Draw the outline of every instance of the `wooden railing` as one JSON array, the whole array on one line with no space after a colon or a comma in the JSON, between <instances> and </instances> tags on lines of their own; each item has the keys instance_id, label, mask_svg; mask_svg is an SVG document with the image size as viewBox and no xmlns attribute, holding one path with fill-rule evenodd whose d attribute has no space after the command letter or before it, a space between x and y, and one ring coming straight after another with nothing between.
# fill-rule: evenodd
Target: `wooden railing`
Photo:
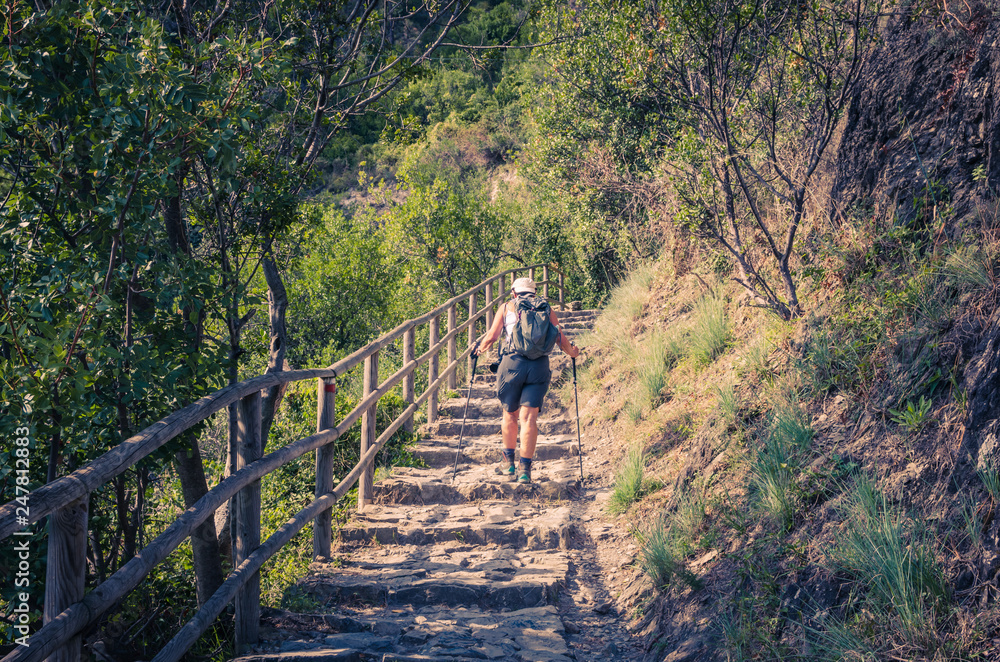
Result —
<instances>
[{"instance_id":1,"label":"wooden railing","mask_svg":"<svg viewBox=\"0 0 1000 662\"><path fill-rule=\"evenodd\" d=\"M0 508L0 539L5 539L26 526L50 515L47 572L42 626L26 643L4 657L2 662L31 662L45 659L75 662L81 658L80 634L134 588L223 504L233 498L233 570L222 585L153 660L157 662L177 661L230 603L235 601L236 649L241 652L256 641L260 614L259 571L264 563L314 519L314 557L330 556L332 529L332 508L357 482L359 510L372 502L375 455L399 429L413 429L413 414L426 403L428 423L437 421L439 388L456 388L458 365L471 359L477 320L485 317L487 327L493 322L494 306L521 272L533 278L537 269L542 268L542 293L547 299L550 285L557 286L559 309L565 309L564 274L553 266L540 264L501 272L422 316L408 321L328 368L270 373L225 387L162 419L77 471L40 487L29 494L30 512L25 524L22 504L14 500ZM237 469L184 512L157 537L104 582L85 595L88 500L90 493L206 418L236 402L238 415ZM262 456L260 415L261 389L305 379L317 379L317 433ZM316 451L315 500L260 544L260 478L310 451ZM333 379L363 364L363 395L357 406L338 424L335 420ZM334 441L361 419L361 460L334 488ZM408 407L380 434L375 428L378 400L399 384ZM379 351L402 338L403 366L379 383ZM415 358L415 332L422 324L429 324L429 350ZM415 396L415 370L425 363L428 367L428 388ZM458 306L468 302L466 321L458 324ZM458 337L467 331L466 348L459 354ZM446 334L440 335L440 316L447 314ZM439 354L446 350L448 364L440 370Z\"/></svg>"}]
</instances>

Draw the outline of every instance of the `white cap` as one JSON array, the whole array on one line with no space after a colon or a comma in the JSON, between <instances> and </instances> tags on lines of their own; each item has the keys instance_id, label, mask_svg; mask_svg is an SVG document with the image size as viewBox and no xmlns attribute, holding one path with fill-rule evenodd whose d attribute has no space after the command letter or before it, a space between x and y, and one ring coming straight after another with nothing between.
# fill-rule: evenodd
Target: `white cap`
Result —
<instances>
[{"instance_id":1,"label":"white cap","mask_svg":"<svg viewBox=\"0 0 1000 662\"><path fill-rule=\"evenodd\" d=\"M512 286L512 289L515 294L520 293L527 292L536 293L536 284L534 280L526 277L522 277L515 280Z\"/></svg>"}]
</instances>

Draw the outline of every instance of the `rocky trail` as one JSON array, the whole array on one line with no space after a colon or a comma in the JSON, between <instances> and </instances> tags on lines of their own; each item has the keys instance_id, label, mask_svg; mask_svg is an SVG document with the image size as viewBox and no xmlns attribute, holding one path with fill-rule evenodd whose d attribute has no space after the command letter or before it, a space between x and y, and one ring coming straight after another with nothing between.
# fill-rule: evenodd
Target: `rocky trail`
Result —
<instances>
[{"instance_id":1,"label":"rocky trail","mask_svg":"<svg viewBox=\"0 0 1000 662\"><path fill-rule=\"evenodd\" d=\"M581 485L574 402L560 402L558 388L549 389L539 422L540 432L531 485L518 484L494 473L500 459L500 406L495 397L494 376L481 365L471 390L462 455L454 482L452 472L468 388L442 406L443 418L427 427L415 451L428 467L398 469L375 486L375 503L344 526L340 544L330 563L314 563L299 585L324 607L323 613L304 614L267 609L262 620L262 644L240 662L317 660L398 662L490 660L532 662L577 662L642 659L640 638L629 633L613 601L622 586L613 587L608 579L631 561L633 549L622 548L622 538L605 519L602 506L609 492L590 477ZM560 324L572 335L591 327L596 311L560 312ZM553 384L572 379L569 358L557 350L552 356ZM584 461L591 460L584 434ZM602 539L618 543L606 549Z\"/></svg>"}]
</instances>

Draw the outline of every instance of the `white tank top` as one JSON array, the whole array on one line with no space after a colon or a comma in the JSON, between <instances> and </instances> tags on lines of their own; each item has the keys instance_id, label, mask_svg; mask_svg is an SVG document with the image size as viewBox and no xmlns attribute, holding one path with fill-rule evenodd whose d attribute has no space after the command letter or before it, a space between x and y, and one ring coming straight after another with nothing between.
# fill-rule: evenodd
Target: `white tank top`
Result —
<instances>
[{"instance_id":1,"label":"white tank top","mask_svg":"<svg viewBox=\"0 0 1000 662\"><path fill-rule=\"evenodd\" d=\"M508 340L510 337L517 320L516 314L509 304L505 304L504 325Z\"/></svg>"}]
</instances>

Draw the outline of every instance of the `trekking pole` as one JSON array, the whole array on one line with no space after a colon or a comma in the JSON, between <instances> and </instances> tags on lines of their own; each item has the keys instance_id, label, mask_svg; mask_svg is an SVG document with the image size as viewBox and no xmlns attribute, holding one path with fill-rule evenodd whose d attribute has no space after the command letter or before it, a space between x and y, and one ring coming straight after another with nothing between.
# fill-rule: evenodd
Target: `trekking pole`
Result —
<instances>
[{"instance_id":1,"label":"trekking pole","mask_svg":"<svg viewBox=\"0 0 1000 662\"><path fill-rule=\"evenodd\" d=\"M581 484L581 489L584 481L582 458L582 438L580 432L579 410L578 399L579 399L577 385L576 362L576 358L572 357L573 380L575 397L574 398L576 413L576 418L578 438L578 450Z\"/></svg>"},{"instance_id":2,"label":"trekking pole","mask_svg":"<svg viewBox=\"0 0 1000 662\"><path fill-rule=\"evenodd\" d=\"M464 436L464 426L466 421L470 400L471 402L472 389L478 357L478 349L479 343L477 342L472 352L472 369L470 375L469 388L466 405L464 411L462 424L460 430L460 436L453 472L452 480L454 481L457 474L457 469L461 453L462 443Z\"/></svg>"}]
</instances>

